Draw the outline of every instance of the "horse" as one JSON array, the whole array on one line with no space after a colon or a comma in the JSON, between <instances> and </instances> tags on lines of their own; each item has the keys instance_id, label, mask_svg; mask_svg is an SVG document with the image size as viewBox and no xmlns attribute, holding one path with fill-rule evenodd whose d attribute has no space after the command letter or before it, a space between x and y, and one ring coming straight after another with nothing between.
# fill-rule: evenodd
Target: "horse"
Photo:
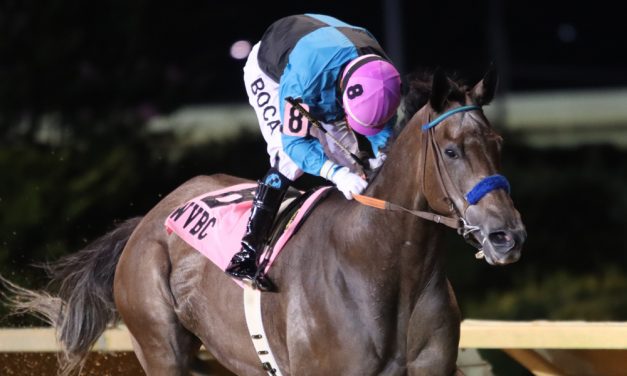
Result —
<instances>
[{"instance_id":1,"label":"horse","mask_svg":"<svg viewBox=\"0 0 627 376\"><path fill-rule=\"evenodd\" d=\"M440 70L412 81L403 102L404 119L388 147L386 160L375 174L363 195L391 205L377 207L346 199L335 189L316 207L299 230L291 238L269 272L279 291L261 293L265 332L282 375L455 375L461 316L452 288L444 272L443 223L455 223L468 242L480 248L488 264L503 265L518 261L527 233L505 185L498 184L471 200L468 196L498 172L502 141L481 110L495 96L497 73L491 68L476 85L465 85ZM58 285L56 293L26 290L10 283L16 309L39 315L55 326L65 355L60 374L69 374L81 366L90 348L108 325L121 319L128 327L136 356L147 375L185 375L202 345L225 367L239 375L262 375L267 373L260 364L245 322L240 287L204 256L164 229L164 221L173 210L198 195L248 181L228 174L193 177L165 197L143 217L130 219L83 250L50 265L49 270ZM403 210L384 210L380 207L395 207Z\"/></svg>"}]
</instances>

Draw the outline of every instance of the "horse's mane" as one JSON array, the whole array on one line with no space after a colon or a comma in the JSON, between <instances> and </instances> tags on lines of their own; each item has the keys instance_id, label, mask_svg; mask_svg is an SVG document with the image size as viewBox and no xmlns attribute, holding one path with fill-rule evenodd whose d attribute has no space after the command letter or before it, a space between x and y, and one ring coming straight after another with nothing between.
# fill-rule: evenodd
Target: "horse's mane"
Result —
<instances>
[{"instance_id":1,"label":"horse's mane","mask_svg":"<svg viewBox=\"0 0 627 376\"><path fill-rule=\"evenodd\" d=\"M388 153L389 149L403 129L416 112L426 105L429 100L431 93L433 80L436 70L423 68L416 70L405 77L402 85L403 95L401 103L401 113L395 126L393 134L388 140L382 152ZM451 91L448 98L450 100L463 102L465 99L465 94L468 89L467 85L459 78L457 73L453 73L447 76L451 84ZM368 180L371 181L375 178L381 168L379 168L370 175Z\"/></svg>"},{"instance_id":2,"label":"horse's mane","mask_svg":"<svg viewBox=\"0 0 627 376\"><path fill-rule=\"evenodd\" d=\"M418 69L407 75L403 82L403 96L401 106L401 116L399 121L396 126L397 130L396 134L401 131L415 113L427 103L431 94L431 91L435 69ZM467 90L467 85L458 77L457 72L447 76L451 83L452 92L448 95L450 100L463 102L465 98L465 93Z\"/></svg>"}]
</instances>

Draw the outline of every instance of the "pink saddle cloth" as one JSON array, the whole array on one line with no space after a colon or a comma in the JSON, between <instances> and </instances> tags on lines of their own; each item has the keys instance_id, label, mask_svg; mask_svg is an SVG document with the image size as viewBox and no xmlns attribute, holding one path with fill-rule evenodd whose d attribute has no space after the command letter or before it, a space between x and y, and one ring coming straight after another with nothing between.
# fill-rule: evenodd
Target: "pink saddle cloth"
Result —
<instances>
[{"instance_id":1,"label":"pink saddle cloth","mask_svg":"<svg viewBox=\"0 0 627 376\"><path fill-rule=\"evenodd\" d=\"M164 222L168 233L174 233L191 246L208 258L222 270L226 269L233 255L241 249L240 243L245 231L251 208L255 190L257 185L253 183L245 183L203 194L189 201L172 212ZM266 268L266 273L271 265L312 207L318 200L330 187L322 187L308 197L284 230L275 244Z\"/></svg>"}]
</instances>

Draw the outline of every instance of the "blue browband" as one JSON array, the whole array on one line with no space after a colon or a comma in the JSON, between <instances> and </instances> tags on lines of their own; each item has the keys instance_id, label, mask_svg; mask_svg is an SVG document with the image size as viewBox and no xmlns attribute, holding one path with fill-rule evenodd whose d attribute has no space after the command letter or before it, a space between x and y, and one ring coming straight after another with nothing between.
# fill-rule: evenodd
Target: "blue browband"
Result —
<instances>
[{"instance_id":1,"label":"blue browband","mask_svg":"<svg viewBox=\"0 0 627 376\"><path fill-rule=\"evenodd\" d=\"M449 117L457 113L462 112L481 109L481 107L476 105L465 105L467 106L462 106L448 111L438 117L429 123L422 126L422 130L425 131L437 125L444 120Z\"/></svg>"},{"instance_id":2,"label":"blue browband","mask_svg":"<svg viewBox=\"0 0 627 376\"><path fill-rule=\"evenodd\" d=\"M477 183L466 195L466 199L470 205L475 205L487 194L496 189L503 189L510 193L510 185L507 179L503 176L498 174L486 177ZM474 110L480 110L482 107L475 105L466 105L450 110L446 112L427 124L422 126L422 130L426 131L440 123L447 118L457 113Z\"/></svg>"}]
</instances>

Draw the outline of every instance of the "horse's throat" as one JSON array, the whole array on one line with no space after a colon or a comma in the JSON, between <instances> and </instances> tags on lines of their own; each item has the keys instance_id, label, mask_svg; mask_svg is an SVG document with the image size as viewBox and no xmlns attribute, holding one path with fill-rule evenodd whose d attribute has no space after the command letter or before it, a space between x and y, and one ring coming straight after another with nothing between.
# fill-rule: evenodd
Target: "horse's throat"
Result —
<instances>
[{"instance_id":1,"label":"horse's throat","mask_svg":"<svg viewBox=\"0 0 627 376\"><path fill-rule=\"evenodd\" d=\"M410 288L419 288L433 271L442 267L441 235L445 229L440 225L432 223L405 212L394 212L363 207L359 217L363 219L365 226L358 230L361 240L360 252L365 251L369 253L367 257L370 262L379 263L381 272L391 274L382 278L389 280L398 280L399 286L404 283ZM420 163L420 147L418 135L408 135L396 141L405 143L393 145L387 159L376 177L369 186L366 195L414 210L426 211L430 208L422 191L424 175L421 168L416 168L415 164ZM414 141L408 142L408 137Z\"/></svg>"}]
</instances>

